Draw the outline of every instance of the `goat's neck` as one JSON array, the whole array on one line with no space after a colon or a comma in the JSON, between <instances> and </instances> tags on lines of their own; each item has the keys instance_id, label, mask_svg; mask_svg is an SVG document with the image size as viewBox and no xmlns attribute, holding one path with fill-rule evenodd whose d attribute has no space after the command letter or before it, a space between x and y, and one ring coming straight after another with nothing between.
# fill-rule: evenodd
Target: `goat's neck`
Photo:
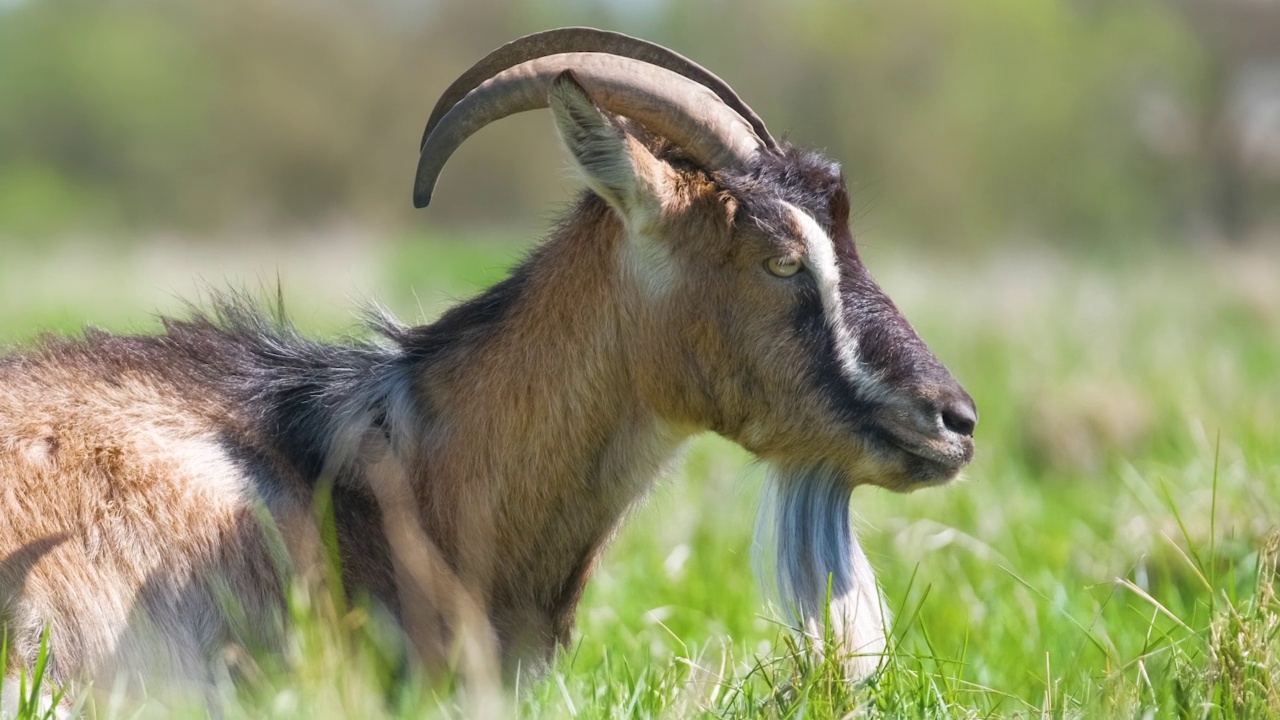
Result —
<instances>
[{"instance_id":1,"label":"goat's neck","mask_svg":"<svg viewBox=\"0 0 1280 720\"><path fill-rule=\"evenodd\" d=\"M634 331L629 333L620 298L627 291L619 267L625 239L619 223L608 212L591 212L589 201L520 271L526 274L519 292L492 331L457 350L449 360L425 371L418 385L427 407L448 408L427 443L429 473L417 488L427 528L462 575L481 587L503 643L551 645L566 640L580 594L600 549L629 508L640 498L691 431L660 420L639 395L630 363Z\"/></svg>"}]
</instances>

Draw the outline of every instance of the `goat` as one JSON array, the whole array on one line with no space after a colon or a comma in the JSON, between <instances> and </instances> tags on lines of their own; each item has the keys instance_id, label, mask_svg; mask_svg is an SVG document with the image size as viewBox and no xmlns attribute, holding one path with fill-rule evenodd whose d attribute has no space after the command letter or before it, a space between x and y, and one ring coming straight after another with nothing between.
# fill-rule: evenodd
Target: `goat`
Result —
<instances>
[{"instance_id":1,"label":"goat","mask_svg":"<svg viewBox=\"0 0 1280 720\"><path fill-rule=\"evenodd\" d=\"M50 676L58 682L156 670L199 682L227 643L272 632L256 619L279 616L284 584L264 510L295 559L314 535L313 496L323 486L331 493L343 585L366 594L405 626L436 632L419 652L442 659L477 617L505 669L544 667L570 636L580 596L608 539L690 437L711 430L747 448L772 468L757 531L774 539L773 574L782 603L808 633L820 632L830 583L830 615L856 677L873 671L885 643L886 617L875 578L850 526L851 491L864 483L904 491L949 481L972 459L976 406L867 273L849 229L850 198L838 164L774 139L754 112L719 78L671 50L623 35L571 27L524 37L493 52L451 85L435 108L421 146L414 202L425 207L447 158L471 133L508 114L545 107L587 189L545 241L506 279L427 325L410 328L380 314L372 319L377 341L325 344L311 341L240 300L225 299L148 337L87 331L81 339L45 338L0 359L0 622L10 638L10 677L34 661L43 627L50 627ZM228 596L244 609L239 626L223 611Z\"/></svg>"}]
</instances>

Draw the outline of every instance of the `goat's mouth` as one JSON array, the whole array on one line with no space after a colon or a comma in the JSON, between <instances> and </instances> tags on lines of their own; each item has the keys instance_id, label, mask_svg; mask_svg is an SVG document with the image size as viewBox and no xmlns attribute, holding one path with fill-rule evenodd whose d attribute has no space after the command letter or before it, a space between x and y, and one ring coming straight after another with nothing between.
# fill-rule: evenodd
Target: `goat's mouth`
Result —
<instances>
[{"instance_id":1,"label":"goat's mouth","mask_svg":"<svg viewBox=\"0 0 1280 720\"><path fill-rule=\"evenodd\" d=\"M869 433L873 447L886 459L900 466L903 475L912 488L929 485L943 484L955 478L972 459L974 454L973 438L948 432L937 435L925 435L912 430L896 428L888 425L877 425Z\"/></svg>"}]
</instances>

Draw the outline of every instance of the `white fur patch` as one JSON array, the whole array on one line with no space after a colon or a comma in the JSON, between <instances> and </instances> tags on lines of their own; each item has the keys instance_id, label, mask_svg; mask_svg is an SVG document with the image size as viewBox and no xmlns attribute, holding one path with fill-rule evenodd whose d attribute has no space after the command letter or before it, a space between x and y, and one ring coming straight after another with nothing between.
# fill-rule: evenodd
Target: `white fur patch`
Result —
<instances>
[{"instance_id":1,"label":"white fur patch","mask_svg":"<svg viewBox=\"0 0 1280 720\"><path fill-rule=\"evenodd\" d=\"M620 253L624 273L634 281L651 297L657 298L665 295L676 286L679 278L679 269L675 259L658 238L651 237L641 230L636 230L631 227L640 223L628 223L628 237Z\"/></svg>"},{"instance_id":2,"label":"white fur patch","mask_svg":"<svg viewBox=\"0 0 1280 720\"><path fill-rule=\"evenodd\" d=\"M412 387L412 380L406 365L396 364L369 381L347 399L343 408L334 415L327 442L329 449L320 476L328 481L338 478L343 470L349 469L362 460L377 463L388 450L401 457L409 457L418 438L416 431L419 425ZM381 419L375 416L376 411L383 413Z\"/></svg>"},{"instance_id":3,"label":"white fur patch","mask_svg":"<svg viewBox=\"0 0 1280 720\"><path fill-rule=\"evenodd\" d=\"M158 437L156 443L181 465L182 473L190 482L190 489L208 496L218 506L239 507L248 497L248 482L240 468L234 463L221 446L203 437L193 437L167 442Z\"/></svg>"},{"instance_id":4,"label":"white fur patch","mask_svg":"<svg viewBox=\"0 0 1280 720\"><path fill-rule=\"evenodd\" d=\"M16 717L18 713L19 701L20 679L15 676L4 677L3 685L0 689L0 720L5 720ZM32 717L52 717L60 719L69 717L69 711L64 707L54 705L49 690L43 690L36 702L36 711Z\"/></svg>"},{"instance_id":5,"label":"white fur patch","mask_svg":"<svg viewBox=\"0 0 1280 720\"><path fill-rule=\"evenodd\" d=\"M5 718L16 717L18 710L18 698L19 678L15 677L5 677L0 692L0 718Z\"/></svg>"},{"instance_id":6,"label":"white fur patch","mask_svg":"<svg viewBox=\"0 0 1280 720\"><path fill-rule=\"evenodd\" d=\"M53 467L56 454L56 439L49 437L42 437L28 442L20 446L22 456L34 466L48 468Z\"/></svg>"}]
</instances>

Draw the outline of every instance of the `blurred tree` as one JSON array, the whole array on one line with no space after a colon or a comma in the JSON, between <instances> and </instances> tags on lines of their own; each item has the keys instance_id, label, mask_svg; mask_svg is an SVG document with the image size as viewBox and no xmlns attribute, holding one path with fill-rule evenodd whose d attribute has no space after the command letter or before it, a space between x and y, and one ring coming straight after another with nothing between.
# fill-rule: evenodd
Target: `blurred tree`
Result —
<instances>
[{"instance_id":1,"label":"blurred tree","mask_svg":"<svg viewBox=\"0 0 1280 720\"><path fill-rule=\"evenodd\" d=\"M12 8L0 24L0 194L0 228L31 232L56 230L66 226L140 222L189 217L171 189L184 183L194 157L206 150L208 104L212 88L209 59L190 44L187 24L150 7L129 3L43 0Z\"/></svg>"},{"instance_id":2,"label":"blurred tree","mask_svg":"<svg viewBox=\"0 0 1280 720\"><path fill-rule=\"evenodd\" d=\"M1193 149L1201 180L1196 206L1213 230L1230 240L1243 241L1259 223L1280 223L1280 98L1280 3L1243 0L1182 0L1176 5L1189 20L1188 25L1205 58L1195 105L1197 132Z\"/></svg>"}]
</instances>

